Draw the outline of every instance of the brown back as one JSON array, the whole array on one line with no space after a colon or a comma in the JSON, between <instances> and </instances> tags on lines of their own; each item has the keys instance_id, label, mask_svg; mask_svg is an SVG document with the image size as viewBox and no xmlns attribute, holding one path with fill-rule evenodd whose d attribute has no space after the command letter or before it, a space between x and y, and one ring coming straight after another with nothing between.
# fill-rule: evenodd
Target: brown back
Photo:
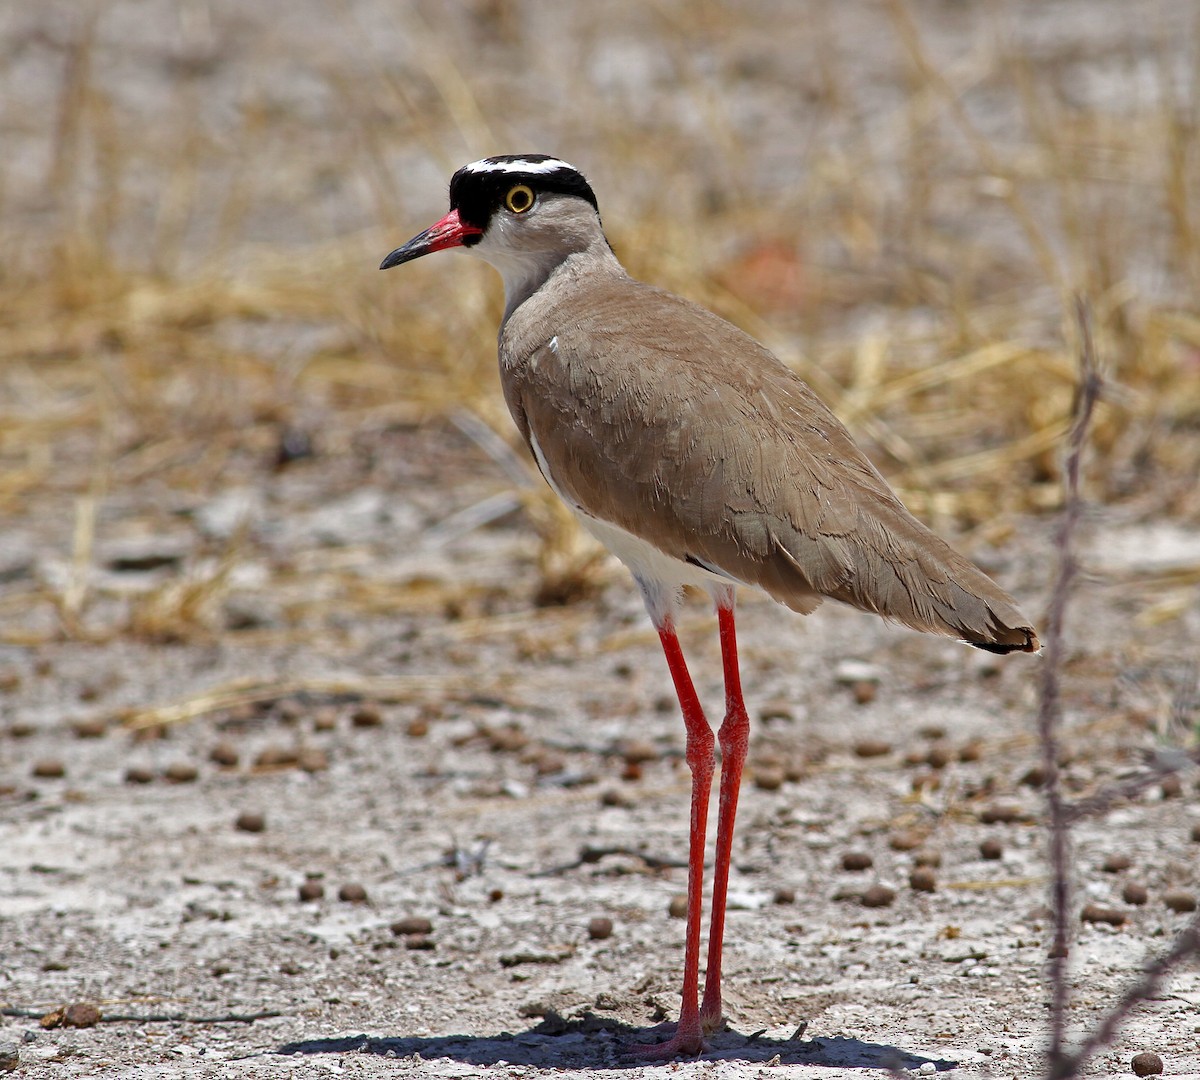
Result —
<instances>
[{"instance_id":1,"label":"brown back","mask_svg":"<svg viewBox=\"0 0 1200 1080\"><path fill-rule=\"evenodd\" d=\"M501 374L509 407L526 440L534 433L558 488L588 514L614 523L676 558L699 560L805 614L828 596L923 631L949 635L994 651L1037 651L1037 635L1006 592L908 513L835 416L798 377L748 335L704 308L629 278L606 248L570 256L538 291L518 306L500 331Z\"/></svg>"}]
</instances>

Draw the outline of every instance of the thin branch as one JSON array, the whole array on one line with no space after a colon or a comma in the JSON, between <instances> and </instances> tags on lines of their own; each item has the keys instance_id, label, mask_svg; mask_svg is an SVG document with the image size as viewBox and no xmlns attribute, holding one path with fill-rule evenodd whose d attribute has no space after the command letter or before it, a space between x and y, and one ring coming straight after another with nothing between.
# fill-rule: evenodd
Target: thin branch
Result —
<instances>
[{"instance_id":1,"label":"thin branch","mask_svg":"<svg viewBox=\"0 0 1200 1080\"><path fill-rule=\"evenodd\" d=\"M184 1013L159 1013L141 1014L101 1013L96 1023L181 1023L200 1024L251 1023L259 1020L278 1017L286 1014L275 1010L266 1010L252 1013L231 1013L212 1016L194 1016ZM54 1012L54 1008L38 1009L11 1007L0 1008L0 1015L17 1018L30 1019L40 1019Z\"/></svg>"},{"instance_id":2,"label":"thin branch","mask_svg":"<svg viewBox=\"0 0 1200 1080\"><path fill-rule=\"evenodd\" d=\"M1074 407L1074 420L1069 434L1064 480L1065 490L1063 514L1055 540L1059 563L1046 618L1045 659L1042 669L1038 723L1049 825L1049 859L1052 871L1051 897L1053 936L1050 958L1051 1004L1049 1062L1051 1078L1069 1077L1072 1073L1063 1048L1068 998L1067 965L1070 880L1068 821L1060 783L1058 733L1062 716L1060 679L1063 665L1063 625L1067 603L1079 568L1073 545L1082 509L1080 490L1081 459L1093 410L1104 384L1096 364L1089 312L1083 299L1077 296L1075 308L1080 338L1080 383Z\"/></svg>"},{"instance_id":3,"label":"thin branch","mask_svg":"<svg viewBox=\"0 0 1200 1080\"><path fill-rule=\"evenodd\" d=\"M1074 1053L1060 1059L1059 1077L1071 1077L1078 1075L1091 1057L1113 1039L1119 1027L1139 1003L1154 997L1162 981L1177 965L1200 951L1200 912L1197 912L1179 935L1170 950L1147 966L1141 978L1129 988L1106 1015L1100 1025L1088 1036Z\"/></svg>"},{"instance_id":4,"label":"thin branch","mask_svg":"<svg viewBox=\"0 0 1200 1080\"><path fill-rule=\"evenodd\" d=\"M1165 777L1177 774L1186 764L1200 764L1200 750L1188 752L1180 751L1169 761L1160 763L1149 771L1120 782L1107 785L1085 798L1079 799L1063 806L1067 822L1072 824L1083 819L1100 816L1108 811L1115 803L1133 799L1155 785L1162 782Z\"/></svg>"},{"instance_id":5,"label":"thin branch","mask_svg":"<svg viewBox=\"0 0 1200 1080\"><path fill-rule=\"evenodd\" d=\"M688 865L686 861L657 856L623 846L595 847L585 845L580 851L579 857L571 862L531 873L530 877L543 877L554 876L586 865L598 863L602 858L612 855L619 855L641 860L648 869L653 870L672 868L683 868Z\"/></svg>"}]
</instances>

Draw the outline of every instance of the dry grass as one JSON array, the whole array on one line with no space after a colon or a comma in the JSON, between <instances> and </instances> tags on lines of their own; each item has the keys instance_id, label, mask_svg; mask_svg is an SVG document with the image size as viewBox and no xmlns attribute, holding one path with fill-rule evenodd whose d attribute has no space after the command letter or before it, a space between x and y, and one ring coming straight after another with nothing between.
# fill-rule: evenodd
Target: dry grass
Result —
<instances>
[{"instance_id":1,"label":"dry grass","mask_svg":"<svg viewBox=\"0 0 1200 1080\"><path fill-rule=\"evenodd\" d=\"M332 0L313 18L329 27L298 70L285 45L267 46L261 27L224 25L211 14L162 37L156 90L122 95L123 55L101 8L60 27L12 20L4 46L12 65L33 52L58 73L40 88L11 94L0 124L26 152L0 162L5 264L0 283L0 508L9 519L58 514L47 541L70 553L71 574L0 599L4 607L49 603L58 632L86 633L92 536L105 506L150 489L196 499L265 473L280 431L300 415L319 416L328 450L348 447L358 430L443 416L464 407L507 440L511 433L493 376L497 289L486 269L451 259L385 278L372 269L388 248L422 227L450 169L478 153L539 145L573 157L594 176L615 245L633 271L710 304L777 348L839 411L920 515L1000 541L1020 515L1058 507L1061 446L1073 397L1073 295L1088 296L1112 392L1097 411L1086 493L1138 516L1200 517L1200 248L1193 132L1200 89L1177 74L1198 39L1195 19L1177 13L1136 40L1107 40L1094 56L1067 25L1055 50L1032 46L1017 5L998 2L974 13L954 48L927 40L937 19L921 2L881 2L863 61L848 58L847 28L813 5L799 54L776 49L736 6L665 1L628 12L630 27L656 44L650 59L612 24L580 12L552 51L523 3L501 0L426 11L380 5L378 28ZM185 638L203 629L209 602L226 587L222 553L210 553L209 573L171 582L106 631ZM595 555L538 487L520 495L542 540L545 599L571 599L594 577ZM608 67L599 91L568 73L591 70L624 48L639 76ZM263 44L255 66L238 65L237 33ZM55 120L43 133L27 119L40 91ZM882 55L887 92L872 86L866 66ZM394 38L413 45L394 63L381 43ZM237 106L218 114L209 100L224 93ZM1137 68L1139 93L1120 92ZM788 125L799 151L780 146ZM557 85L554 108L538 88Z\"/></svg>"}]
</instances>

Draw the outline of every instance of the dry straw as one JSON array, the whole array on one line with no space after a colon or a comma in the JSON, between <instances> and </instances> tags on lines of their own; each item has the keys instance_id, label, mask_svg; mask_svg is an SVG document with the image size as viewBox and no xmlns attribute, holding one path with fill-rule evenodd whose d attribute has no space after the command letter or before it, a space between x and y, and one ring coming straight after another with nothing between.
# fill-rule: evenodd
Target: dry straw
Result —
<instances>
[{"instance_id":1,"label":"dry straw","mask_svg":"<svg viewBox=\"0 0 1200 1080\"><path fill-rule=\"evenodd\" d=\"M1022 515L1059 506L1059 453L1074 395L1070 295L1090 296L1098 347L1112 362L1112 392L1097 408L1086 488L1092 498L1194 522L1200 509L1200 333L1195 164L1187 128L1200 103L1163 63L1154 93L1123 107L1072 100L1050 64L1024 50L999 4L988 42L951 61L935 60L907 3L889 0L895 75L905 90L870 112L821 17L811 25L804 168L783 186L768 165L771 154L736 117L736 85L767 93L750 70L699 62L713 42L738 39L737 12L703 4L703 18L681 19L663 4L644 16L663 42L661 61L700 122L691 136L660 116L630 116L620 102L564 101L563 151L587 164L601 193L614 244L635 273L700 299L764 338L838 410L916 511L939 526L1001 541ZM348 71L335 46L310 71L331 104L315 136L304 117L270 104L270 88L250 82L238 118L215 140L194 73L220 69L219 44L185 61L152 120L117 109L104 72L115 62L93 19L79 19L63 46L40 210L22 199L18 174L0 165L6 259L0 303L0 510L15 517L56 506L76 565L66 581L27 589L18 605L53 608L55 632L88 633L90 533L115 499L150 487L196 498L260 474L278 430L301 412L319 415L328 448L349 447L358 432L435 420L465 408L503 444L515 445L493 374L497 291L485 268L432 267L397 284L371 271L382 250L423 224L444 173L477 150L525 143L505 105L509 75L470 67L443 26L395 11L419 68L401 79L371 47L371 32L346 10L339 32L365 70ZM498 467L494 495L517 500L541 544L536 592L548 603L587 594L602 563L541 487ZM106 628L151 637L193 635L225 586L220 572ZM319 193L295 202L285 242L258 241L306 153L318 157L355 230L329 229ZM1174 618L1196 572L1160 581L1151 618ZM1000 100L1008 121L999 133L980 123L976 97ZM569 54L542 63L584 63L590 38ZM415 179L395 162L437 162ZM517 33L495 12L495 34Z\"/></svg>"}]
</instances>

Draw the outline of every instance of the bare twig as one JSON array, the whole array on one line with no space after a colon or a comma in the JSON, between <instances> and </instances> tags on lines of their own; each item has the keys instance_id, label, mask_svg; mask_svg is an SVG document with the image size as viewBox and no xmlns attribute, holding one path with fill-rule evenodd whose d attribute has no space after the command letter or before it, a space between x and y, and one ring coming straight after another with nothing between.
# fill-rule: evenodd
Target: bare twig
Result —
<instances>
[{"instance_id":1,"label":"bare twig","mask_svg":"<svg viewBox=\"0 0 1200 1080\"><path fill-rule=\"evenodd\" d=\"M1066 965L1070 893L1068 847L1070 822L1105 810L1118 798L1132 796L1195 756L1179 753L1176 760L1124 783L1112 786L1070 807L1063 801L1058 772L1058 728L1061 721L1060 685L1063 619L1072 584L1078 568L1073 548L1074 534L1083 508L1079 490L1080 464L1093 409L1104 385L1096 364L1089 313L1081 297L1076 299L1076 314L1079 331L1081 376L1065 466L1065 505L1055 544L1060 563L1046 620L1046 660L1043 671L1038 725L1042 751L1050 831L1054 940L1050 956L1051 1016L1049 1075L1053 1080L1073 1080L1096 1052L1109 1043L1136 1006L1154 995L1165 976L1184 960L1200 952L1200 915L1193 917L1168 952L1148 964L1141 978L1129 987L1073 1052L1064 1050L1065 1019L1068 996Z\"/></svg>"},{"instance_id":2,"label":"bare twig","mask_svg":"<svg viewBox=\"0 0 1200 1080\"><path fill-rule=\"evenodd\" d=\"M182 1023L201 1024L252 1023L258 1020L283 1016L282 1012L274 1010L265 1010L252 1013L230 1013L211 1016L194 1016L184 1013L151 1013L145 1014L101 1013L97 1023ZM34 1008L4 1007L0 1009L0 1015L25 1019L41 1019L48 1014L55 1012L53 1008L38 1009Z\"/></svg>"},{"instance_id":3,"label":"bare twig","mask_svg":"<svg viewBox=\"0 0 1200 1080\"><path fill-rule=\"evenodd\" d=\"M669 858L656 856L623 846L593 847L586 845L580 849L579 857L571 862L532 873L530 877L543 877L554 876L589 864L593 864L610 855L619 855L639 859L651 870L686 867L688 862Z\"/></svg>"},{"instance_id":4,"label":"bare twig","mask_svg":"<svg viewBox=\"0 0 1200 1080\"><path fill-rule=\"evenodd\" d=\"M236 679L175 703L145 708L123 718L124 727L134 731L185 721L240 706L268 702L295 695L352 700L369 699L382 702L407 702L418 700L425 694L435 695L444 700L456 697L461 693L467 696L488 690L499 692L505 681L503 677L486 685L473 685L459 675L369 677L349 675L277 680Z\"/></svg>"},{"instance_id":5,"label":"bare twig","mask_svg":"<svg viewBox=\"0 0 1200 1080\"><path fill-rule=\"evenodd\" d=\"M1200 751L1185 752L1180 750L1167 755L1161 755L1148 771L1122 781L1108 785L1089 796L1064 805L1065 819L1069 825L1086 818L1098 816L1106 812L1116 803L1134 798L1163 780L1167 776L1177 773L1183 766L1200 764Z\"/></svg>"},{"instance_id":6,"label":"bare twig","mask_svg":"<svg viewBox=\"0 0 1200 1080\"><path fill-rule=\"evenodd\" d=\"M1170 971L1184 960L1200 952L1200 913L1196 913L1179 935L1169 951L1147 965L1141 978L1130 986L1093 1032L1087 1036L1074 1053L1060 1057L1055 1075L1061 1077L1073 1077L1078 1076L1089 1059L1112 1040L1120 1026L1138 1004L1153 997L1162 981Z\"/></svg>"},{"instance_id":7,"label":"bare twig","mask_svg":"<svg viewBox=\"0 0 1200 1080\"><path fill-rule=\"evenodd\" d=\"M1083 506L1079 490L1081 459L1093 410L1104 384L1096 363L1088 310L1082 298L1076 298L1076 315L1080 338L1080 387L1076 398L1065 466L1065 503L1054 545L1060 561L1046 618L1045 661L1042 670L1038 722L1049 824L1049 856L1052 872L1051 899L1053 918L1053 940L1050 953L1051 1004L1049 1062L1051 1078L1067 1077L1071 1075L1063 1048L1068 990L1066 970L1070 897L1070 870L1068 824L1058 770L1059 746L1058 732L1062 714L1060 677L1063 663L1063 623L1067 604L1078 568L1073 542Z\"/></svg>"}]
</instances>

